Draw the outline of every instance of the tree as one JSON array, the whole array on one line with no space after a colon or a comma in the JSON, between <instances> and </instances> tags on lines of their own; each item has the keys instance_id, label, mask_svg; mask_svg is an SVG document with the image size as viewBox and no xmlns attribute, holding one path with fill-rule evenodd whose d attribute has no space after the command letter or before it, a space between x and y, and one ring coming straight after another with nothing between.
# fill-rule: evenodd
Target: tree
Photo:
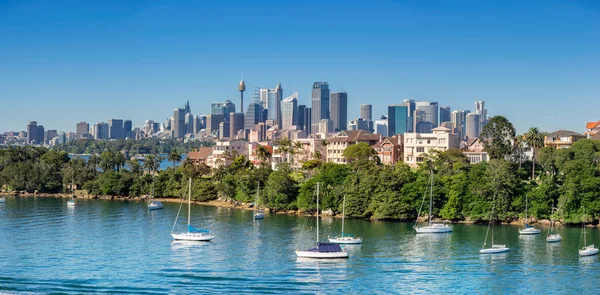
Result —
<instances>
[{"instance_id":1,"label":"tree","mask_svg":"<svg viewBox=\"0 0 600 295\"><path fill-rule=\"evenodd\" d=\"M534 180L535 178L535 167L536 159L538 151L544 144L545 133L539 131L538 127L532 127L524 135L526 143L532 148L533 153L532 162L532 174L531 179Z\"/></svg>"},{"instance_id":2,"label":"tree","mask_svg":"<svg viewBox=\"0 0 600 295\"><path fill-rule=\"evenodd\" d=\"M375 150L366 143L362 142L360 143L348 146L343 152L343 157L350 163L358 162L363 163L370 160L374 159L378 154Z\"/></svg>"},{"instance_id":3,"label":"tree","mask_svg":"<svg viewBox=\"0 0 600 295\"><path fill-rule=\"evenodd\" d=\"M272 154L271 153L265 146L260 145L258 146L257 146L253 153L257 158L261 164L262 165L268 163L270 164Z\"/></svg>"},{"instance_id":4,"label":"tree","mask_svg":"<svg viewBox=\"0 0 600 295\"><path fill-rule=\"evenodd\" d=\"M181 154L177 149L173 149L169 152L168 156L168 160L172 162L173 167L175 167L175 163L181 161Z\"/></svg>"},{"instance_id":5,"label":"tree","mask_svg":"<svg viewBox=\"0 0 600 295\"><path fill-rule=\"evenodd\" d=\"M504 159L512 153L513 149L513 141L516 135L515 129L512 123L502 116L493 116L484 127L480 135L479 140L484 144L484 149L489 155L491 159Z\"/></svg>"}]
</instances>

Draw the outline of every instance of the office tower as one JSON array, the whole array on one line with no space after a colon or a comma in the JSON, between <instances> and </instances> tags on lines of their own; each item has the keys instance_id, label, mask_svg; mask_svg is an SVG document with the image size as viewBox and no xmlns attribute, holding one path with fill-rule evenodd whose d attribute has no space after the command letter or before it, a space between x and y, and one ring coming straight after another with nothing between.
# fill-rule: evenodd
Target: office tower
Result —
<instances>
[{"instance_id":1,"label":"office tower","mask_svg":"<svg viewBox=\"0 0 600 295\"><path fill-rule=\"evenodd\" d=\"M224 104L224 111L223 116L228 120L230 113L235 113L235 104L233 104L231 100L226 100Z\"/></svg>"},{"instance_id":2,"label":"office tower","mask_svg":"<svg viewBox=\"0 0 600 295\"><path fill-rule=\"evenodd\" d=\"M185 109L178 108L174 110L173 122L172 129L172 136L177 139L181 139L184 137L185 133Z\"/></svg>"},{"instance_id":3,"label":"office tower","mask_svg":"<svg viewBox=\"0 0 600 295\"><path fill-rule=\"evenodd\" d=\"M99 140L105 139L109 139L109 124L108 124L104 122L99 122L93 126L94 134L94 139Z\"/></svg>"},{"instance_id":4,"label":"office tower","mask_svg":"<svg viewBox=\"0 0 600 295\"><path fill-rule=\"evenodd\" d=\"M278 83L275 90L276 90L277 99L276 104L276 120L278 128L281 130L282 126L282 120L281 103L283 99L283 90L281 86L281 83Z\"/></svg>"},{"instance_id":5,"label":"office tower","mask_svg":"<svg viewBox=\"0 0 600 295\"><path fill-rule=\"evenodd\" d=\"M407 99L403 100L403 105L407 107L407 115L408 121L407 128L407 132L414 132L414 122L413 117L416 106L415 101L411 99Z\"/></svg>"},{"instance_id":6,"label":"office tower","mask_svg":"<svg viewBox=\"0 0 600 295\"><path fill-rule=\"evenodd\" d=\"M476 101L475 104L475 113L480 115L480 117L479 119L482 124L483 125L486 121L487 123L487 109L485 109L485 101Z\"/></svg>"},{"instance_id":7,"label":"office tower","mask_svg":"<svg viewBox=\"0 0 600 295\"><path fill-rule=\"evenodd\" d=\"M280 83L278 83L275 89L260 89L260 99L263 104L263 107L268 110L267 117L265 117L265 120L274 120L278 122L277 126L281 127L281 102L283 99L283 90Z\"/></svg>"},{"instance_id":8,"label":"office tower","mask_svg":"<svg viewBox=\"0 0 600 295\"><path fill-rule=\"evenodd\" d=\"M337 132L338 131L347 130L347 92L332 92L330 98L330 119L333 125L333 130Z\"/></svg>"},{"instance_id":9,"label":"office tower","mask_svg":"<svg viewBox=\"0 0 600 295\"><path fill-rule=\"evenodd\" d=\"M481 129L480 115L474 113L470 113L466 115L466 134L467 138L475 138L479 137Z\"/></svg>"},{"instance_id":10,"label":"office tower","mask_svg":"<svg viewBox=\"0 0 600 295\"><path fill-rule=\"evenodd\" d=\"M153 134L154 133L159 132L160 130L160 123L156 122L155 121L152 125Z\"/></svg>"},{"instance_id":11,"label":"office tower","mask_svg":"<svg viewBox=\"0 0 600 295\"><path fill-rule=\"evenodd\" d=\"M238 88L240 92L240 113L243 113L244 111L243 98L243 94L246 89L246 87L244 81L245 80L241 80Z\"/></svg>"},{"instance_id":12,"label":"office tower","mask_svg":"<svg viewBox=\"0 0 600 295\"><path fill-rule=\"evenodd\" d=\"M245 125L244 118L244 113L230 113L229 124L229 129L230 127L229 134L229 138L232 139L237 135L238 131L243 130L244 130L244 123Z\"/></svg>"},{"instance_id":13,"label":"office tower","mask_svg":"<svg viewBox=\"0 0 600 295\"><path fill-rule=\"evenodd\" d=\"M65 144L66 142L67 137L66 136L65 132L59 132L57 136L57 140L56 143L59 144Z\"/></svg>"},{"instance_id":14,"label":"office tower","mask_svg":"<svg viewBox=\"0 0 600 295\"><path fill-rule=\"evenodd\" d=\"M230 138L230 126L229 122L220 122L219 125L219 129L218 138L222 140L223 139Z\"/></svg>"},{"instance_id":15,"label":"office tower","mask_svg":"<svg viewBox=\"0 0 600 295\"><path fill-rule=\"evenodd\" d=\"M150 134L154 133L153 127L154 121L152 120L146 120L144 125L143 130L146 135L150 135Z\"/></svg>"},{"instance_id":16,"label":"office tower","mask_svg":"<svg viewBox=\"0 0 600 295\"><path fill-rule=\"evenodd\" d=\"M312 107L311 109L312 113L311 130L313 134L319 132L319 124L321 120L330 118L329 113L329 105L330 91L327 82L314 82L312 89Z\"/></svg>"},{"instance_id":17,"label":"office tower","mask_svg":"<svg viewBox=\"0 0 600 295\"><path fill-rule=\"evenodd\" d=\"M36 121L32 121L27 124L27 143L30 144L35 143L37 140L37 123Z\"/></svg>"},{"instance_id":18,"label":"office tower","mask_svg":"<svg viewBox=\"0 0 600 295\"><path fill-rule=\"evenodd\" d=\"M439 112L438 107L438 103L436 102L416 102L416 109L424 112L423 116L420 120L420 122L430 122L434 127L432 128L439 126L438 113Z\"/></svg>"},{"instance_id":19,"label":"office tower","mask_svg":"<svg viewBox=\"0 0 600 295\"><path fill-rule=\"evenodd\" d=\"M408 106L404 105L389 105L388 108L387 126L388 128L387 132L387 136L393 136L397 134L401 134L402 135L408 131L408 115L407 117L408 111L407 112Z\"/></svg>"},{"instance_id":20,"label":"office tower","mask_svg":"<svg viewBox=\"0 0 600 295\"><path fill-rule=\"evenodd\" d=\"M36 142L43 145L45 142L45 130L43 125L39 125L37 126L36 135Z\"/></svg>"},{"instance_id":21,"label":"office tower","mask_svg":"<svg viewBox=\"0 0 600 295\"><path fill-rule=\"evenodd\" d=\"M58 136L58 131L56 130L47 130L46 132L45 141L47 142L53 139Z\"/></svg>"},{"instance_id":22,"label":"office tower","mask_svg":"<svg viewBox=\"0 0 600 295\"><path fill-rule=\"evenodd\" d=\"M194 134L199 132L204 129L206 129L206 123L207 119L206 116L200 115L196 115L194 121Z\"/></svg>"},{"instance_id":23,"label":"office tower","mask_svg":"<svg viewBox=\"0 0 600 295\"><path fill-rule=\"evenodd\" d=\"M306 105L298 105L297 114L297 125L299 130L306 130L305 125L305 119Z\"/></svg>"},{"instance_id":24,"label":"office tower","mask_svg":"<svg viewBox=\"0 0 600 295\"><path fill-rule=\"evenodd\" d=\"M124 138L123 129L123 120L121 119L111 119L108 121L109 127L109 139L120 139Z\"/></svg>"},{"instance_id":25,"label":"office tower","mask_svg":"<svg viewBox=\"0 0 600 295\"><path fill-rule=\"evenodd\" d=\"M255 129L255 125L264 120L262 120L263 112L263 108L261 104L256 102L251 102L248 106L244 119L244 129L247 130L253 130Z\"/></svg>"},{"instance_id":26,"label":"office tower","mask_svg":"<svg viewBox=\"0 0 600 295\"><path fill-rule=\"evenodd\" d=\"M188 102L187 100L184 106L184 113L186 114L191 113L191 108L189 103L189 99Z\"/></svg>"},{"instance_id":27,"label":"office tower","mask_svg":"<svg viewBox=\"0 0 600 295\"><path fill-rule=\"evenodd\" d=\"M206 123L206 132L207 134L218 135L220 128L220 123L225 122L225 117L221 114L212 114L207 116Z\"/></svg>"},{"instance_id":28,"label":"office tower","mask_svg":"<svg viewBox=\"0 0 600 295\"><path fill-rule=\"evenodd\" d=\"M312 108L307 108L309 107L305 108L304 117L304 129L306 134L312 134Z\"/></svg>"},{"instance_id":29,"label":"office tower","mask_svg":"<svg viewBox=\"0 0 600 295\"><path fill-rule=\"evenodd\" d=\"M374 121L374 134L381 134L383 137L387 137L388 135L388 116L382 116L381 119L377 120Z\"/></svg>"},{"instance_id":30,"label":"office tower","mask_svg":"<svg viewBox=\"0 0 600 295\"><path fill-rule=\"evenodd\" d=\"M419 133L431 133L433 128L438 127L433 124L433 123L426 120L427 116L427 112L424 110L422 110L417 107L414 112L413 115L413 126L414 132Z\"/></svg>"},{"instance_id":31,"label":"office tower","mask_svg":"<svg viewBox=\"0 0 600 295\"><path fill-rule=\"evenodd\" d=\"M319 133L328 134L333 132L333 124L331 120L327 119L322 119L319 123Z\"/></svg>"},{"instance_id":32,"label":"office tower","mask_svg":"<svg viewBox=\"0 0 600 295\"><path fill-rule=\"evenodd\" d=\"M366 121L372 121L372 105L370 104L361 104L360 107L360 118L364 119Z\"/></svg>"},{"instance_id":33,"label":"office tower","mask_svg":"<svg viewBox=\"0 0 600 295\"><path fill-rule=\"evenodd\" d=\"M444 106L439 108L439 123L441 126L441 123L446 122L451 122L450 114L451 114L449 106Z\"/></svg>"},{"instance_id":34,"label":"office tower","mask_svg":"<svg viewBox=\"0 0 600 295\"><path fill-rule=\"evenodd\" d=\"M132 138L132 132L133 128L132 125L132 121L130 120L124 120L123 123L123 133L125 138Z\"/></svg>"},{"instance_id":35,"label":"office tower","mask_svg":"<svg viewBox=\"0 0 600 295\"><path fill-rule=\"evenodd\" d=\"M371 125L372 121L368 121L362 118L359 118L349 121L348 126L348 130L363 130L369 132L371 132Z\"/></svg>"},{"instance_id":36,"label":"office tower","mask_svg":"<svg viewBox=\"0 0 600 295\"><path fill-rule=\"evenodd\" d=\"M79 137L86 133L89 133L89 124L86 122L82 121L76 124L76 135Z\"/></svg>"},{"instance_id":37,"label":"office tower","mask_svg":"<svg viewBox=\"0 0 600 295\"><path fill-rule=\"evenodd\" d=\"M292 95L284 99L281 103L281 115L282 119L281 128L283 130L291 130L294 125L295 127L298 123L298 116L297 111L298 109L297 104L298 98L297 100L298 93L294 92Z\"/></svg>"},{"instance_id":38,"label":"office tower","mask_svg":"<svg viewBox=\"0 0 600 295\"><path fill-rule=\"evenodd\" d=\"M451 123L453 124L454 128L454 133L457 134L459 139L464 139L466 129L465 128L466 112L462 110L456 110L451 113Z\"/></svg>"}]
</instances>

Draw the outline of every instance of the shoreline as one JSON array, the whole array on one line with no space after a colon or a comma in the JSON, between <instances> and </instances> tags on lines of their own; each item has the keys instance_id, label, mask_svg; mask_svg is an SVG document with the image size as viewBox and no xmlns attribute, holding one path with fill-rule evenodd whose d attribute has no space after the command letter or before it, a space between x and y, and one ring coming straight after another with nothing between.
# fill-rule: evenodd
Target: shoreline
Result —
<instances>
[{"instance_id":1,"label":"shoreline","mask_svg":"<svg viewBox=\"0 0 600 295\"><path fill-rule=\"evenodd\" d=\"M192 200L193 204L250 211L254 211L254 207L250 207L251 203L244 203L236 201L227 201L218 199L209 201L198 201ZM148 195L138 196L123 196L101 195L91 195L76 191L73 195L77 198L84 199L115 200L147 201L151 198ZM0 192L0 196L15 197L30 197L53 198L71 198L72 194L64 193L37 193L15 192ZM314 216L314 214L299 210L271 211L270 208L263 209L270 214L281 214L301 216ZM187 201L182 198L166 198L156 197L152 200L155 200L166 203L181 203ZM388 219L358 218L347 217L354 219L361 219L373 222L381 221L404 222L414 222L414 220ZM549 219L541 219L531 224L547 227L551 224ZM342 214L323 214L323 212L329 210L322 210L320 217L329 218L343 218ZM469 220L449 222L451 224L488 224ZM501 225L522 226L525 224L520 220L507 223L502 221ZM567 224L560 222L556 222L555 226L562 227L569 227L576 224ZM428 218L419 218L418 222L426 222ZM600 225L593 225L589 224L585 227L600 227Z\"/></svg>"}]
</instances>

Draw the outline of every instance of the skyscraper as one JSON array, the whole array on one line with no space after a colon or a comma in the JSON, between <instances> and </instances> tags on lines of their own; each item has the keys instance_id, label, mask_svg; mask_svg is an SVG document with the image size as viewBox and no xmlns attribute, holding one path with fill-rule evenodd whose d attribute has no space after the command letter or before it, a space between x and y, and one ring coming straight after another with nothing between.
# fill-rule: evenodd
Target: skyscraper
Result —
<instances>
[{"instance_id":1,"label":"skyscraper","mask_svg":"<svg viewBox=\"0 0 600 295\"><path fill-rule=\"evenodd\" d=\"M264 108L268 110L267 116L264 120L273 120L277 122L279 127L281 127L281 102L283 99L283 90L280 83L278 83L275 89L260 89L260 99L263 104Z\"/></svg>"},{"instance_id":2,"label":"skyscraper","mask_svg":"<svg viewBox=\"0 0 600 295\"><path fill-rule=\"evenodd\" d=\"M239 131L244 129L244 123L245 125L244 118L244 113L230 113L229 124L230 129L229 134L229 138L231 139L235 138L238 132Z\"/></svg>"},{"instance_id":3,"label":"skyscraper","mask_svg":"<svg viewBox=\"0 0 600 295\"><path fill-rule=\"evenodd\" d=\"M387 132L387 136L393 136L397 134L401 134L402 135L408 131L408 120L407 111L408 107L405 105L389 105L388 108L388 112L387 125L388 129Z\"/></svg>"},{"instance_id":4,"label":"skyscraper","mask_svg":"<svg viewBox=\"0 0 600 295\"><path fill-rule=\"evenodd\" d=\"M311 128L312 133L317 133L319 128L319 124L321 120L330 118L329 113L329 106L330 91L327 82L314 82L312 90L312 115Z\"/></svg>"},{"instance_id":5,"label":"skyscraper","mask_svg":"<svg viewBox=\"0 0 600 295\"><path fill-rule=\"evenodd\" d=\"M297 116L297 123L298 129L303 130L305 130L306 129L305 124L306 124L304 120L305 120L306 105L298 105Z\"/></svg>"},{"instance_id":6,"label":"skyscraper","mask_svg":"<svg viewBox=\"0 0 600 295\"><path fill-rule=\"evenodd\" d=\"M43 125L39 125L37 126L36 137L36 142L39 144L43 145L45 142L45 130Z\"/></svg>"},{"instance_id":7,"label":"skyscraper","mask_svg":"<svg viewBox=\"0 0 600 295\"><path fill-rule=\"evenodd\" d=\"M224 121L219 123L219 127L218 138L221 139L230 138L230 126L229 122Z\"/></svg>"},{"instance_id":8,"label":"skyscraper","mask_svg":"<svg viewBox=\"0 0 600 295\"><path fill-rule=\"evenodd\" d=\"M262 121L263 109L262 105L261 104L256 102L251 102L248 106L244 119L244 129L247 130L253 130L255 129L255 125Z\"/></svg>"},{"instance_id":9,"label":"skyscraper","mask_svg":"<svg viewBox=\"0 0 600 295\"><path fill-rule=\"evenodd\" d=\"M451 122L455 128L454 133L457 134L459 139L464 139L466 129L465 128L466 112L462 110L456 110L451 113Z\"/></svg>"},{"instance_id":10,"label":"skyscraper","mask_svg":"<svg viewBox=\"0 0 600 295\"><path fill-rule=\"evenodd\" d=\"M297 100L298 93L294 92L292 95L284 99L281 103L282 109L281 114L282 120L282 124L281 130L291 130L292 126L296 126L298 124L297 121L298 116L297 111L297 104L298 98Z\"/></svg>"},{"instance_id":11,"label":"skyscraper","mask_svg":"<svg viewBox=\"0 0 600 295\"><path fill-rule=\"evenodd\" d=\"M79 137L86 133L89 133L89 124L83 121L76 124L76 135Z\"/></svg>"},{"instance_id":12,"label":"skyscraper","mask_svg":"<svg viewBox=\"0 0 600 295\"><path fill-rule=\"evenodd\" d=\"M424 122L430 122L434 127L432 128L439 126L439 116L438 103L436 102L428 102L425 101L421 102L416 102L416 109L423 111L424 113L423 118L419 121Z\"/></svg>"},{"instance_id":13,"label":"skyscraper","mask_svg":"<svg viewBox=\"0 0 600 295\"><path fill-rule=\"evenodd\" d=\"M359 118L349 121L348 126L348 130L363 130L369 132L370 132L371 126L371 124L369 124L373 121L368 121L362 118Z\"/></svg>"},{"instance_id":14,"label":"skyscraper","mask_svg":"<svg viewBox=\"0 0 600 295\"><path fill-rule=\"evenodd\" d=\"M483 127L487 122L487 109L485 109L485 101L476 101L475 104L475 113L480 115L479 119L480 121L480 131Z\"/></svg>"},{"instance_id":15,"label":"skyscraper","mask_svg":"<svg viewBox=\"0 0 600 295\"><path fill-rule=\"evenodd\" d=\"M224 104L224 111L223 115L226 120L228 120L230 115L230 113L235 113L235 104L230 100L226 100Z\"/></svg>"},{"instance_id":16,"label":"skyscraper","mask_svg":"<svg viewBox=\"0 0 600 295\"><path fill-rule=\"evenodd\" d=\"M479 114L470 113L466 115L466 134L467 138L475 138L479 137L481 129L479 128L481 127L480 116Z\"/></svg>"},{"instance_id":17,"label":"skyscraper","mask_svg":"<svg viewBox=\"0 0 600 295\"><path fill-rule=\"evenodd\" d=\"M130 120L124 120L123 123L123 134L125 138L129 137L130 139L132 136L132 121Z\"/></svg>"},{"instance_id":18,"label":"skyscraper","mask_svg":"<svg viewBox=\"0 0 600 295\"><path fill-rule=\"evenodd\" d=\"M338 131L347 130L347 92L331 92L330 109L330 118L332 122L333 126L332 125L333 131Z\"/></svg>"},{"instance_id":19,"label":"skyscraper","mask_svg":"<svg viewBox=\"0 0 600 295\"><path fill-rule=\"evenodd\" d=\"M331 120L327 119L322 119L319 123L319 133L327 134L332 133L333 125Z\"/></svg>"},{"instance_id":20,"label":"skyscraper","mask_svg":"<svg viewBox=\"0 0 600 295\"><path fill-rule=\"evenodd\" d=\"M99 140L105 139L109 139L109 126L107 123L103 122L99 122L93 126L94 138L94 139Z\"/></svg>"},{"instance_id":21,"label":"skyscraper","mask_svg":"<svg viewBox=\"0 0 600 295\"><path fill-rule=\"evenodd\" d=\"M407 114L408 121L407 128L407 132L414 132L414 122L413 118L414 112L416 108L415 101L411 99L404 99L403 101L403 105L407 107Z\"/></svg>"},{"instance_id":22,"label":"skyscraper","mask_svg":"<svg viewBox=\"0 0 600 295\"><path fill-rule=\"evenodd\" d=\"M207 134L211 134L217 136L219 136L220 127L220 123L225 122L225 118L224 115L220 114L212 114L207 116L206 121L206 132ZM227 133L229 133L229 127L227 127Z\"/></svg>"},{"instance_id":23,"label":"skyscraper","mask_svg":"<svg viewBox=\"0 0 600 295\"><path fill-rule=\"evenodd\" d=\"M108 121L109 127L109 139L120 139L124 138L123 127L123 120L121 119L111 119Z\"/></svg>"},{"instance_id":24,"label":"skyscraper","mask_svg":"<svg viewBox=\"0 0 600 295\"><path fill-rule=\"evenodd\" d=\"M178 108L174 110L173 123L172 128L172 132L173 130L172 136L177 139L181 139L184 137L185 133L185 109Z\"/></svg>"},{"instance_id":25,"label":"skyscraper","mask_svg":"<svg viewBox=\"0 0 600 295\"><path fill-rule=\"evenodd\" d=\"M27 124L27 143L30 144L31 144L37 141L37 123L36 121L32 121Z\"/></svg>"},{"instance_id":26,"label":"skyscraper","mask_svg":"<svg viewBox=\"0 0 600 295\"><path fill-rule=\"evenodd\" d=\"M306 134L312 134L313 131L312 126L312 108L307 108L309 107L305 108L304 117L304 124L305 128L304 129Z\"/></svg>"},{"instance_id":27,"label":"skyscraper","mask_svg":"<svg viewBox=\"0 0 600 295\"><path fill-rule=\"evenodd\" d=\"M244 81L245 80L241 80L238 88L240 92L240 113L242 113L244 112L243 97L243 93L246 89L246 87Z\"/></svg>"},{"instance_id":28,"label":"skyscraper","mask_svg":"<svg viewBox=\"0 0 600 295\"><path fill-rule=\"evenodd\" d=\"M360 118L364 119L366 121L372 121L372 105L370 104L361 104L360 107Z\"/></svg>"},{"instance_id":29,"label":"skyscraper","mask_svg":"<svg viewBox=\"0 0 600 295\"><path fill-rule=\"evenodd\" d=\"M383 137L387 137L388 135L388 116L382 116L382 118L374 121L374 134L381 134Z\"/></svg>"},{"instance_id":30,"label":"skyscraper","mask_svg":"<svg viewBox=\"0 0 600 295\"><path fill-rule=\"evenodd\" d=\"M441 123L446 122L451 122L450 113L450 107L448 106L444 106L439 108L439 123L441 126Z\"/></svg>"}]
</instances>

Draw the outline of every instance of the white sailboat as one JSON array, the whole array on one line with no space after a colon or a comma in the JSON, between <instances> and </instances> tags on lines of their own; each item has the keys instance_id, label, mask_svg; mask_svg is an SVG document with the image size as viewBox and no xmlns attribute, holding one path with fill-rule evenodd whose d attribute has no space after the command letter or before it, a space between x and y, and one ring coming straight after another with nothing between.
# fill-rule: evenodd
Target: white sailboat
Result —
<instances>
[{"instance_id":1,"label":"white sailboat","mask_svg":"<svg viewBox=\"0 0 600 295\"><path fill-rule=\"evenodd\" d=\"M319 183L317 183L317 201L316 224L316 247L311 249L305 250L296 250L296 255L301 258L329 259L342 258L348 258L348 253L341 248L339 244L331 243L327 243L319 242Z\"/></svg>"},{"instance_id":2,"label":"white sailboat","mask_svg":"<svg viewBox=\"0 0 600 295\"><path fill-rule=\"evenodd\" d=\"M164 207L163 203L159 201L153 200L152 199L153 197L154 199L154 175L152 175L152 190L151 200L148 205L148 209L151 210L156 210L163 209Z\"/></svg>"},{"instance_id":3,"label":"white sailboat","mask_svg":"<svg viewBox=\"0 0 600 295\"><path fill-rule=\"evenodd\" d=\"M188 192L188 216L187 231L179 233L173 233L174 229L177 224L177 222L183 203L181 205L177 216L171 232L172 237L176 240L193 241L210 241L215 237L212 235L210 235L208 230L200 230L196 229L191 226L191 187L192 181L189 177Z\"/></svg>"},{"instance_id":4,"label":"white sailboat","mask_svg":"<svg viewBox=\"0 0 600 295\"><path fill-rule=\"evenodd\" d=\"M265 216L264 211L259 209L259 202L258 204L260 188L260 183L258 183L257 186L257 194L255 203L254 208L255 206L254 215L254 220L257 220L264 219Z\"/></svg>"},{"instance_id":5,"label":"white sailboat","mask_svg":"<svg viewBox=\"0 0 600 295\"><path fill-rule=\"evenodd\" d=\"M345 233L344 231L345 209L345 205L346 197L344 194L343 203L343 211L341 235L337 237L327 239L332 243L343 244L358 244L362 243L362 238L360 237L356 237L352 234Z\"/></svg>"},{"instance_id":6,"label":"white sailboat","mask_svg":"<svg viewBox=\"0 0 600 295\"><path fill-rule=\"evenodd\" d=\"M594 244L588 245L587 244L587 238L585 226L585 219L584 221L585 215L585 208L583 208L582 223L583 246L578 252L580 257L581 256L590 256L595 255L599 252L598 248L596 248Z\"/></svg>"},{"instance_id":7,"label":"white sailboat","mask_svg":"<svg viewBox=\"0 0 600 295\"><path fill-rule=\"evenodd\" d=\"M507 245L503 244L494 244L495 236L495 228L494 224L495 210L495 194L493 200L492 212L491 210L490 220L483 245L479 252L482 254L491 254L502 253L510 251ZM491 247L487 248L486 249L488 235L491 227L492 231L491 236Z\"/></svg>"},{"instance_id":8,"label":"white sailboat","mask_svg":"<svg viewBox=\"0 0 600 295\"><path fill-rule=\"evenodd\" d=\"M526 219L525 228L520 230L519 229L519 234L524 235L533 235L540 234L541 232L541 230L537 229L532 226L528 224L527 220L529 219L528 214L528 197L526 193L526 208L525 221Z\"/></svg>"},{"instance_id":9,"label":"white sailboat","mask_svg":"<svg viewBox=\"0 0 600 295\"><path fill-rule=\"evenodd\" d=\"M428 189L430 193L429 211L428 218L428 225L424 227L418 227L418 218L415 224L414 228L417 233L448 233L452 232L452 227L446 224L445 220L441 222L436 222L432 220L433 216L432 212L433 210L433 187L434 175L432 170L428 184ZM423 207L427 193L427 189L424 195L423 200L421 206L419 210L418 216L420 216L422 207Z\"/></svg>"},{"instance_id":10,"label":"white sailboat","mask_svg":"<svg viewBox=\"0 0 600 295\"><path fill-rule=\"evenodd\" d=\"M559 242L562 240L562 236L561 235L557 233L553 233L554 225L554 221L552 217L553 213L553 212L558 209L553 206L551 212L550 228L546 240L549 243Z\"/></svg>"},{"instance_id":11,"label":"white sailboat","mask_svg":"<svg viewBox=\"0 0 600 295\"><path fill-rule=\"evenodd\" d=\"M67 203L67 207L70 208L74 208L76 204L75 201L73 187L73 181L72 179L71 186L71 198Z\"/></svg>"}]
</instances>

